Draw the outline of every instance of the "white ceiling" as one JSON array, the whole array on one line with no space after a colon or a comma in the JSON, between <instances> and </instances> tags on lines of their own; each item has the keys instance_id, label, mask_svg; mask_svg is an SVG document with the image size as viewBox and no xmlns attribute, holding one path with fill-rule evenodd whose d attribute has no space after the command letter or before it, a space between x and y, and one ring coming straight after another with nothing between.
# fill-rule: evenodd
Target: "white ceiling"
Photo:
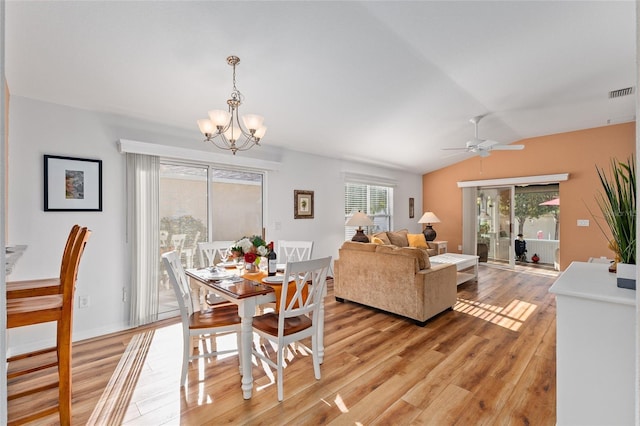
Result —
<instances>
[{"instance_id":1,"label":"white ceiling","mask_svg":"<svg viewBox=\"0 0 640 426\"><path fill-rule=\"evenodd\" d=\"M242 59L237 68L237 88L246 96L241 112L263 114L268 130L261 149L273 146L339 158L379 163L419 173L429 172L471 156L440 150L445 147L462 147L473 135L472 116L490 114L480 122L480 136L509 144L524 138L632 121L635 117L635 95L608 100L609 91L636 85L635 50L636 13L634 1L384 1L366 2L344 1L229 2L163 1L120 2L110 1L6 1L6 72L11 94L85 109L126 115L193 131L194 147L202 148L196 122L211 109L224 109L232 87L232 71L225 58L233 53ZM502 154L526 159L526 150Z\"/></svg>"}]
</instances>

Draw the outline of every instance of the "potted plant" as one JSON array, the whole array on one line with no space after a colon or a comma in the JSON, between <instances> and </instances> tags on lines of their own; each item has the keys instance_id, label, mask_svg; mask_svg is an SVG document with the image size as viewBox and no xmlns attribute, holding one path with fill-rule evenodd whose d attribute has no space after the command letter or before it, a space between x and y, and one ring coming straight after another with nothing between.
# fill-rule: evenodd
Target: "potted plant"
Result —
<instances>
[{"instance_id":1,"label":"potted plant","mask_svg":"<svg viewBox=\"0 0 640 426\"><path fill-rule=\"evenodd\" d=\"M604 170L596 167L603 191L596 199L611 233L612 238L609 244L616 254L618 287L635 289L636 269L636 180L635 159L632 155L625 163L612 158L610 172L607 176Z\"/></svg>"}]
</instances>

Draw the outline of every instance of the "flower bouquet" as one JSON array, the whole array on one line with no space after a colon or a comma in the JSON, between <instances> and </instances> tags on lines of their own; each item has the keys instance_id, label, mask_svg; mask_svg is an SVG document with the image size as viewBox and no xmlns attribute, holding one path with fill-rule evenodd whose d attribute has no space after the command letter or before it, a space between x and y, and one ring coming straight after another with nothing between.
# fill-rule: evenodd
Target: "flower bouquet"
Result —
<instances>
[{"instance_id":1,"label":"flower bouquet","mask_svg":"<svg viewBox=\"0 0 640 426\"><path fill-rule=\"evenodd\" d=\"M259 236L254 235L249 237L244 237L234 243L231 250L235 258L246 263L248 272L258 268L262 257L267 256L270 251L268 244Z\"/></svg>"}]
</instances>

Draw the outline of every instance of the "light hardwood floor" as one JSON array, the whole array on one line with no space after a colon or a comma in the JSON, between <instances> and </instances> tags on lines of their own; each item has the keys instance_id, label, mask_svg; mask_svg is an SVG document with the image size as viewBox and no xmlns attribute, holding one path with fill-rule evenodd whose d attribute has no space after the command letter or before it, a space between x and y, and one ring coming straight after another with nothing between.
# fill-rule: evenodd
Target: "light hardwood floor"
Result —
<instances>
[{"instance_id":1,"label":"light hardwood floor","mask_svg":"<svg viewBox=\"0 0 640 426\"><path fill-rule=\"evenodd\" d=\"M457 307L434 318L421 328L406 319L351 303L335 302L331 286L326 300L325 355L321 381L314 380L311 357L297 352L284 372L284 402L278 403L272 371L254 363L253 374L255 379L253 399L246 401L242 399L237 355L211 361L203 361L189 369L189 384L185 391L180 389L181 329L176 320L74 344L73 424L118 425L290 424L301 425L334 424L455 425L555 425L555 298L547 292L556 276L522 271L515 272L480 265L478 282L469 282L459 286ZM43 399L8 406L11 414L48 402ZM235 337L217 341L218 345L235 344ZM55 417L36 424L57 424Z\"/></svg>"}]
</instances>

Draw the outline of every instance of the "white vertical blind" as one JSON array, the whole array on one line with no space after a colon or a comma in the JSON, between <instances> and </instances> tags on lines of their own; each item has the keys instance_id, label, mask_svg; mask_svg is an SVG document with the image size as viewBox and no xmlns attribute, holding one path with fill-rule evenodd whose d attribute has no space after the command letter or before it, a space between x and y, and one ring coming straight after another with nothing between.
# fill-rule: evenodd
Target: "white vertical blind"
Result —
<instances>
[{"instance_id":1,"label":"white vertical blind","mask_svg":"<svg viewBox=\"0 0 640 426\"><path fill-rule=\"evenodd\" d=\"M477 247L477 232L476 228L477 218L477 205L476 201L477 197L477 187L464 187L462 190L462 213L463 218L462 237L462 253L467 254L476 255Z\"/></svg>"},{"instance_id":2,"label":"white vertical blind","mask_svg":"<svg viewBox=\"0 0 640 426\"><path fill-rule=\"evenodd\" d=\"M127 190L127 234L130 253L131 288L130 307L130 325L134 327L156 321L158 313L158 275L159 231L159 158L154 156L135 154L126 154Z\"/></svg>"}]
</instances>

